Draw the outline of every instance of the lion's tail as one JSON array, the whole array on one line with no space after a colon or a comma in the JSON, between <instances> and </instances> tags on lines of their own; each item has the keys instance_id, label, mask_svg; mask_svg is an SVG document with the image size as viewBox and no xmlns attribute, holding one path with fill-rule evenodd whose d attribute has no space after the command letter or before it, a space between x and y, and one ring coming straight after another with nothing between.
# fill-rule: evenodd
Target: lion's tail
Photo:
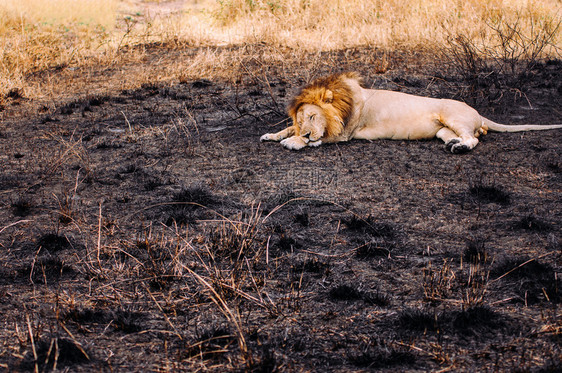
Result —
<instances>
[{"instance_id":1,"label":"lion's tail","mask_svg":"<svg viewBox=\"0 0 562 373\"><path fill-rule=\"evenodd\" d=\"M507 125L496 123L486 118L482 117L483 124L488 130L496 132L519 132L524 131L543 130L562 129L562 124L546 125L533 125L529 124L521 125Z\"/></svg>"}]
</instances>

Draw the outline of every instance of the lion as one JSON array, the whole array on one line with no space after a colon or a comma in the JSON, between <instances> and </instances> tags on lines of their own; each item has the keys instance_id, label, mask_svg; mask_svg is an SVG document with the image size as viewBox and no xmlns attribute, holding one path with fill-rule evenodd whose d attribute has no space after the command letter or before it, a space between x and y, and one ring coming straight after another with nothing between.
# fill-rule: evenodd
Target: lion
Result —
<instances>
[{"instance_id":1,"label":"lion","mask_svg":"<svg viewBox=\"0 0 562 373\"><path fill-rule=\"evenodd\" d=\"M374 140L378 139L415 140L438 138L444 141L447 150L453 153L464 153L473 149L478 143L478 137L490 131L501 132L513 132L535 130L546 130L562 128L562 124L548 125L507 125L499 124L481 116L476 110L465 103L450 99L440 99L417 96L399 92L363 88L359 74L354 72L346 72L319 78L303 88L288 106L288 114L292 121L292 125L277 133L268 133L261 136L260 141L280 141L285 148L297 150L307 147L316 147L326 143L334 143L357 139Z\"/></svg>"}]
</instances>

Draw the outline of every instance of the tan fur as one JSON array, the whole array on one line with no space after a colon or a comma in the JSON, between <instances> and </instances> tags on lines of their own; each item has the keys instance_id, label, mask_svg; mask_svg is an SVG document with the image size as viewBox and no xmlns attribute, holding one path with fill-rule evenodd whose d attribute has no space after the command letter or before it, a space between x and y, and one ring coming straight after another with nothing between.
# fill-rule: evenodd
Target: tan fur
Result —
<instances>
[{"instance_id":1,"label":"tan fur","mask_svg":"<svg viewBox=\"0 0 562 373\"><path fill-rule=\"evenodd\" d=\"M282 145L290 149L298 150L308 146L318 146L324 143L347 141L351 139L398 139L403 140L441 138L452 153L461 153L473 149L478 143L477 137L484 135L489 131L508 132L562 128L562 125L525 125L507 126L493 122L479 115L477 111L466 104L455 100L427 98L393 91L366 89L361 86L361 79L357 73L349 72L329 76L317 79L302 89L292 101L288 108L288 113L293 122L291 126L277 133L266 134L261 137L261 141L281 141Z\"/></svg>"}]
</instances>

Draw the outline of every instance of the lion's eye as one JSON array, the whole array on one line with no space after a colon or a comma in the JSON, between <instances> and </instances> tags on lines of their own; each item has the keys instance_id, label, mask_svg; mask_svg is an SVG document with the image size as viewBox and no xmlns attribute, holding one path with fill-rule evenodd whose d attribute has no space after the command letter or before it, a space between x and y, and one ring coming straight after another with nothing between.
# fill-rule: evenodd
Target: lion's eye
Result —
<instances>
[{"instance_id":1,"label":"lion's eye","mask_svg":"<svg viewBox=\"0 0 562 373\"><path fill-rule=\"evenodd\" d=\"M315 119L315 115L314 114L309 116L309 120L312 121Z\"/></svg>"}]
</instances>

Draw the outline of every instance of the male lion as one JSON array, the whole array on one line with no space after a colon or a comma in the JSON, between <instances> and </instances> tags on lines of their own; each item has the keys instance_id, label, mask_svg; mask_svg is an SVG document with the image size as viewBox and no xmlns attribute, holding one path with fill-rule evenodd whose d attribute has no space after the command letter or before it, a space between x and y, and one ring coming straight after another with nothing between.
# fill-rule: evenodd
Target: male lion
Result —
<instances>
[{"instance_id":1,"label":"male lion","mask_svg":"<svg viewBox=\"0 0 562 373\"><path fill-rule=\"evenodd\" d=\"M288 107L288 113L294 124L280 132L264 134L260 141L280 141L283 146L289 149L298 150L308 146L316 147L324 143L333 143L355 139L395 139L399 140L439 138L445 142L447 149L454 153L462 153L472 150L478 143L478 135L486 134L488 130L499 132L511 132L562 128L562 125L518 125L508 126L496 123L481 116L476 110L464 103L456 100L421 97L393 91L365 89L361 85L361 79L357 73L349 72L319 78L303 88Z\"/></svg>"}]
</instances>

